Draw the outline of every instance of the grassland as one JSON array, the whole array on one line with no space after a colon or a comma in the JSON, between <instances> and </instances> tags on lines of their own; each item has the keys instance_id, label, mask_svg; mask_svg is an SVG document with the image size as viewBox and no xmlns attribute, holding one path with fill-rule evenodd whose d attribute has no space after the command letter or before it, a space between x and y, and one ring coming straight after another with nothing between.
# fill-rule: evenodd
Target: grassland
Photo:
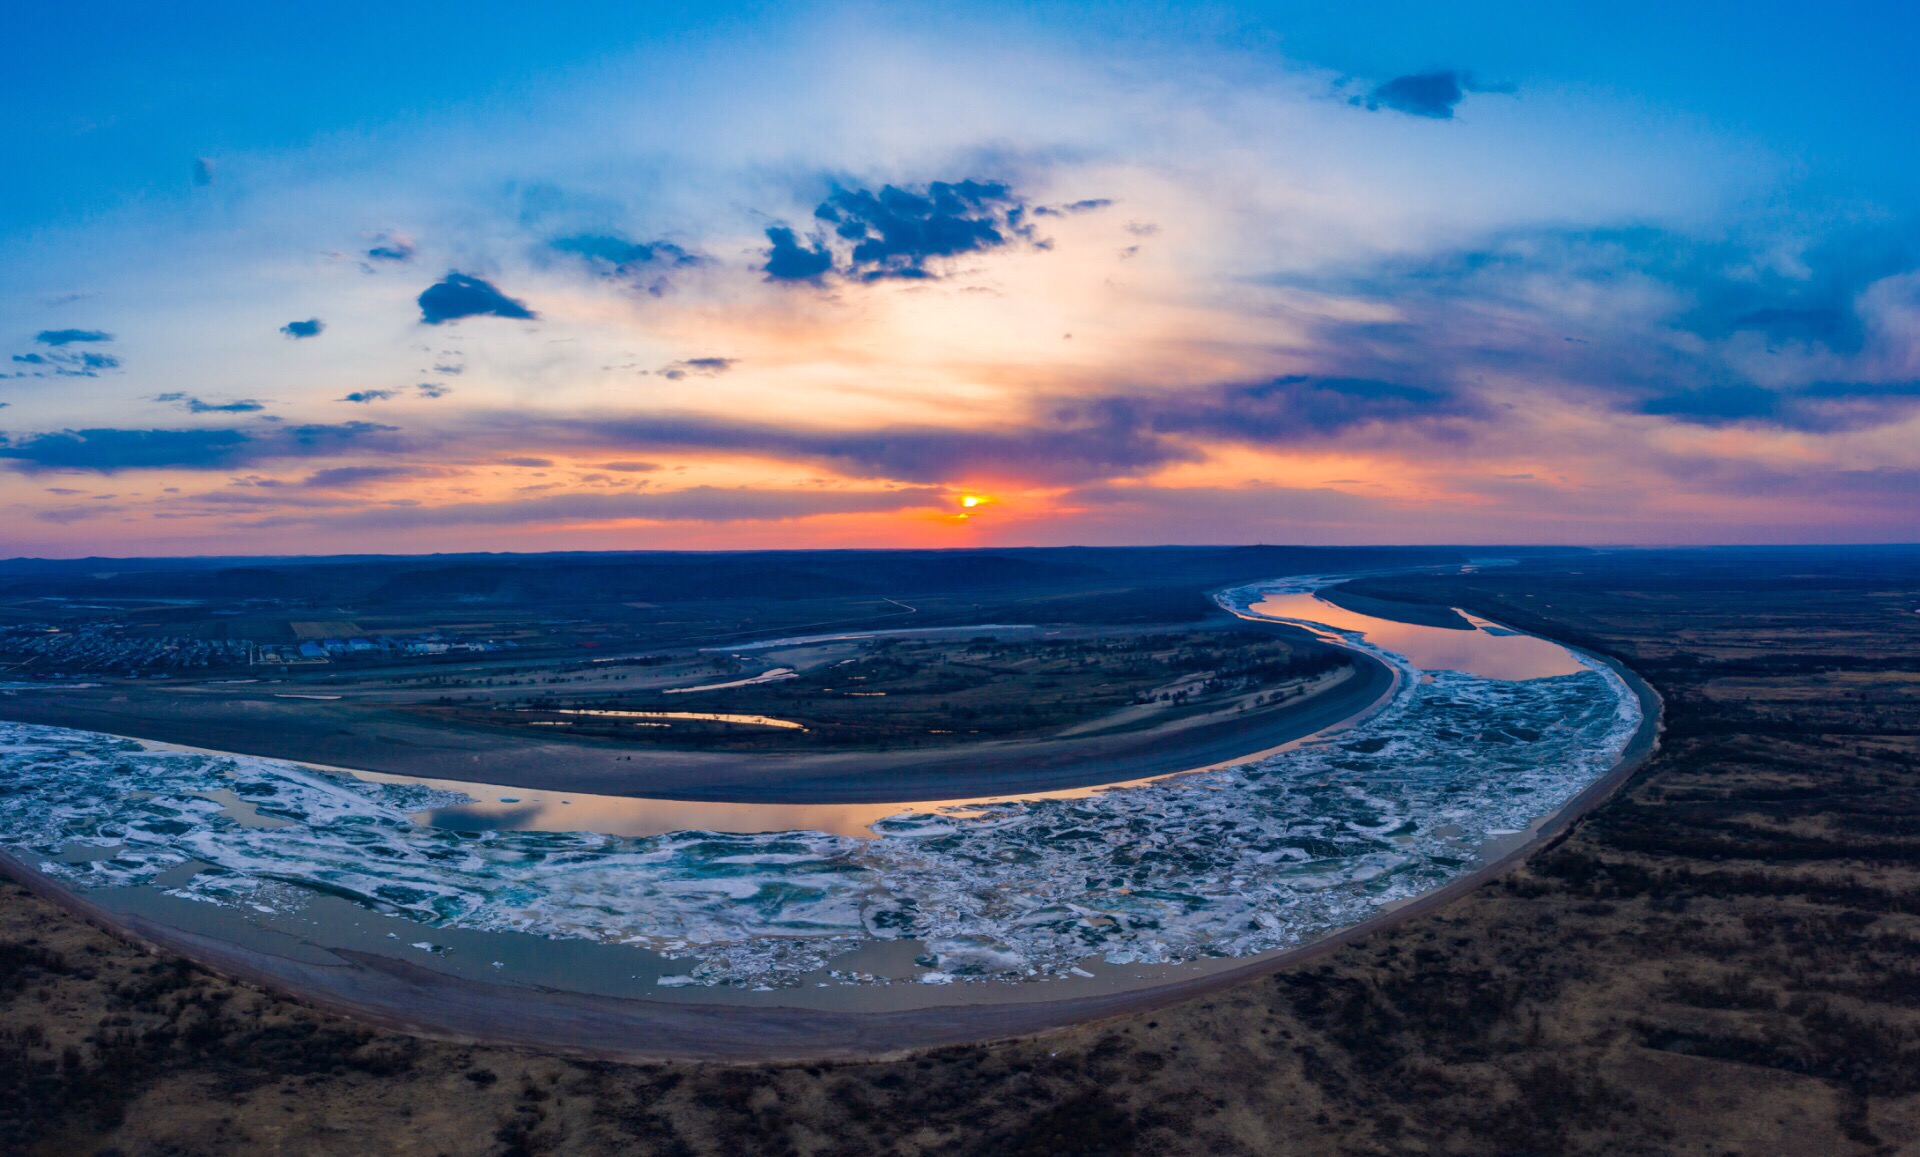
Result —
<instances>
[{"instance_id":1,"label":"grassland","mask_svg":"<svg viewBox=\"0 0 1920 1157\"><path fill-rule=\"evenodd\" d=\"M690 695L679 687L547 686L532 681L532 692L514 698L493 692L480 702L450 693L412 708L421 715L455 724L525 733L535 727L568 727L569 734L642 746L750 752L930 747L1040 736L1140 731L1208 713L1245 712L1290 703L1318 690L1321 678L1348 670L1345 654L1303 639L1285 639L1266 629L1113 629L949 636L867 639L756 652L752 665L726 658L705 677L721 688ZM693 713L776 720L789 727L668 717ZM780 673L772 682L726 687L765 672Z\"/></svg>"},{"instance_id":2,"label":"grassland","mask_svg":"<svg viewBox=\"0 0 1920 1157\"><path fill-rule=\"evenodd\" d=\"M1909 1151L1920 1132L1920 597L1920 557L1895 554L1630 555L1469 576L1368 581L1364 594L1452 605L1616 655L1650 679L1669 704L1664 750L1614 802L1515 873L1313 964L1189 1005L996 1046L959 1048L867 1065L761 1068L590 1064L372 1031L138 952L11 888L0 894L0 1149L50 1153L800 1153L811 1154L1510 1153L1889 1154Z\"/></svg>"}]
</instances>

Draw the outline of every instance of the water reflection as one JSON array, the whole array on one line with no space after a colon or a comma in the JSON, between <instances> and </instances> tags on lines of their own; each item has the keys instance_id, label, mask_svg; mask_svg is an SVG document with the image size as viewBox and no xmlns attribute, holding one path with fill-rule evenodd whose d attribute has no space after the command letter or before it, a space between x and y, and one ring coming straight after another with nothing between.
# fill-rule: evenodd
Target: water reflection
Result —
<instances>
[{"instance_id":1,"label":"water reflection","mask_svg":"<svg viewBox=\"0 0 1920 1157\"><path fill-rule=\"evenodd\" d=\"M524 830L565 832L586 831L642 838L680 831L709 831L747 834L786 831L816 831L858 839L874 839L873 823L896 815L939 813L964 816L995 803L1084 797L1102 791L1150 782L1146 779L1057 791L908 803L838 804L766 804L687 801L504 789L495 785L414 778L358 771L359 778L384 782L417 783L470 795L477 802L429 810L412 817L417 823L459 831Z\"/></svg>"},{"instance_id":2,"label":"water reflection","mask_svg":"<svg viewBox=\"0 0 1920 1157\"><path fill-rule=\"evenodd\" d=\"M1585 670L1566 648L1544 639L1508 630L1463 613L1473 630L1461 630L1401 623L1347 610L1308 593L1276 593L1249 607L1250 612L1265 617L1316 623L1339 630L1361 632L1370 643L1404 656L1423 671L1454 670L1493 679L1520 680L1577 674Z\"/></svg>"},{"instance_id":3,"label":"water reflection","mask_svg":"<svg viewBox=\"0 0 1920 1157\"><path fill-rule=\"evenodd\" d=\"M470 795L476 802L423 812L413 818L420 823L460 831L519 830L567 832L588 831L639 838L689 830L742 833L813 831L870 840L874 822L905 814L947 813L961 815L990 804L1022 800L1065 799L1152 782L1146 779L1047 792L912 803L806 804L703 802L507 789L494 785L353 772L364 779L422 784ZM1363 634L1369 642L1402 655L1421 669L1460 671L1492 679L1523 680L1581 673L1585 668L1562 646L1463 614L1472 629L1450 629L1401 623L1340 608L1310 593L1272 593L1247 609L1258 616L1298 621ZM579 711L569 713L643 716L651 718L688 717L694 713Z\"/></svg>"}]
</instances>

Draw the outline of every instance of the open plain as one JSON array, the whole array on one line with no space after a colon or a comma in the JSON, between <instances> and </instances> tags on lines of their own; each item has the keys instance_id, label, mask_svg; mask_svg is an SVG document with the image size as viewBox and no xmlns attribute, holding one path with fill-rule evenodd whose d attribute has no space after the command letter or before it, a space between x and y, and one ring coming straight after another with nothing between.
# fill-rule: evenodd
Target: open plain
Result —
<instances>
[{"instance_id":1,"label":"open plain","mask_svg":"<svg viewBox=\"0 0 1920 1157\"><path fill-rule=\"evenodd\" d=\"M1912 833L1920 707L1907 678L1920 629L1920 560L1907 552L1594 555L1459 577L1402 577L1359 584L1370 595L1451 605L1613 655L1648 677L1668 704L1663 750L1619 796L1525 865L1449 903L1275 976L1179 1005L1000 1044L942 1049L875 1063L774 1066L614 1065L409 1037L326 1016L124 944L15 889L5 901L7 1143L27 1151L394 1152L1596 1152L1898 1153L1920 1124L1920 1029L1911 974L1916 945Z\"/></svg>"}]
</instances>

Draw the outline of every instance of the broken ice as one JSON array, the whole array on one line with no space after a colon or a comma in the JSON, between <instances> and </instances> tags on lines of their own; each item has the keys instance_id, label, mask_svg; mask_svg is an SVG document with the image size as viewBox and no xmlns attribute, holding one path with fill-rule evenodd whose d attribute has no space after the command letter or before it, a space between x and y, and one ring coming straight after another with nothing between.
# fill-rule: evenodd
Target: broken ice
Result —
<instances>
[{"instance_id":1,"label":"broken ice","mask_svg":"<svg viewBox=\"0 0 1920 1157\"><path fill-rule=\"evenodd\" d=\"M876 824L872 841L804 831L739 834L691 831L641 838L583 832L453 831L414 824L410 813L465 800L425 786L371 782L274 759L148 750L131 740L43 726L0 723L0 844L78 889L151 884L185 899L284 912L327 894L429 926L520 932L638 945L689 963L660 984L789 985L870 939L920 941L926 982L1069 976L1089 958L1127 965L1246 955L1305 942L1472 870L1477 847L1493 833L1519 831L1561 806L1615 763L1641 720L1636 697L1614 671L1587 659L1578 674L1510 682L1449 671L1422 672L1356 636L1346 639L1403 671L1392 700L1362 724L1252 764L1069 798L993 803L946 815L903 811ZM1223 594L1240 611L1277 585ZM184 880L156 886L155 877L184 865L203 865Z\"/></svg>"}]
</instances>

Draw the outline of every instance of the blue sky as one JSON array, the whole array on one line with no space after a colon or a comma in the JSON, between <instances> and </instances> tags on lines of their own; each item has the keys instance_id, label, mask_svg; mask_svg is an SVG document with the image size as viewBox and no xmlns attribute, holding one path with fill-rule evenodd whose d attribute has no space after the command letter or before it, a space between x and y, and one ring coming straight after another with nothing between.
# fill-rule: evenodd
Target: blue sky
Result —
<instances>
[{"instance_id":1,"label":"blue sky","mask_svg":"<svg viewBox=\"0 0 1920 1157\"><path fill-rule=\"evenodd\" d=\"M1913 540L1920 400L1920 164L1907 139L1920 107L1907 56L1920 16L1899 5L1378 5L1179 6L497 5L8 9L1 141L16 178L0 187L0 517L26 553L304 549L1173 541L1641 541Z\"/></svg>"}]
</instances>

